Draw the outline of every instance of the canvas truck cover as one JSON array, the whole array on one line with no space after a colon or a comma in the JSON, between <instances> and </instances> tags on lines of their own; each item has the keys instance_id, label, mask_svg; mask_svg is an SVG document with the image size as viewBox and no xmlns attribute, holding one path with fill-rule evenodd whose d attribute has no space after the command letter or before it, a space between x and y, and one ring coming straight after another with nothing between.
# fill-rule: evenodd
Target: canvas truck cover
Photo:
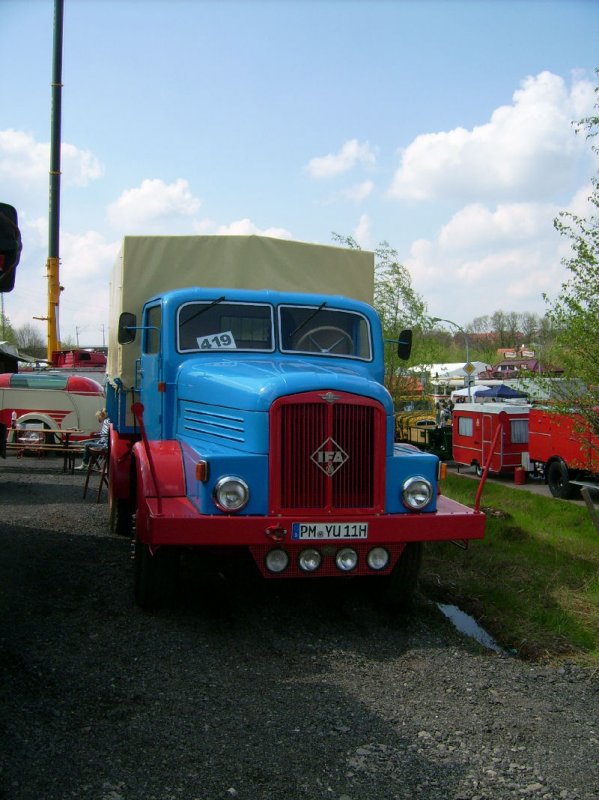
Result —
<instances>
[{"instance_id":1,"label":"canvas truck cover","mask_svg":"<svg viewBox=\"0 0 599 800\"><path fill-rule=\"evenodd\" d=\"M140 325L142 307L150 297L170 290L196 286L303 292L346 296L369 303L373 302L374 280L374 256L371 252L258 236L129 236L125 237L113 270L110 287L109 342L107 373L109 380L119 379L127 390L134 385L135 360L139 354L135 344L119 345L117 339L119 317L122 311L134 312Z\"/></svg>"}]
</instances>

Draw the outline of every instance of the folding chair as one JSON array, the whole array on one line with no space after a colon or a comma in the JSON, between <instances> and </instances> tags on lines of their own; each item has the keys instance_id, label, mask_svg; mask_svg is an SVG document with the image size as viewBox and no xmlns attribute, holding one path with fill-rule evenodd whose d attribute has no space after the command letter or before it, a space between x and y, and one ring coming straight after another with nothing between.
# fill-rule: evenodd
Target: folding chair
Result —
<instances>
[{"instance_id":1,"label":"folding chair","mask_svg":"<svg viewBox=\"0 0 599 800\"><path fill-rule=\"evenodd\" d=\"M90 457L83 492L83 498L87 497L86 496L91 477L94 472L99 472L99 482L96 499L96 503L100 503L101 492L104 485L108 489L107 464L107 448L101 447L89 447Z\"/></svg>"}]
</instances>

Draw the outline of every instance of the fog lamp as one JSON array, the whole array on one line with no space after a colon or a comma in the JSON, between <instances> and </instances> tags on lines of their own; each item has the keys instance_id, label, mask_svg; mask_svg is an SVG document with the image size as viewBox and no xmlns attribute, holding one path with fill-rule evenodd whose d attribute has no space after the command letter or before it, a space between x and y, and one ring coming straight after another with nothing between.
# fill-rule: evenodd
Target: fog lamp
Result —
<instances>
[{"instance_id":1,"label":"fog lamp","mask_svg":"<svg viewBox=\"0 0 599 800\"><path fill-rule=\"evenodd\" d=\"M239 511L247 505L249 498L249 486L240 478L232 476L226 476L219 479L214 487L213 494L214 501L216 505L221 511L230 513Z\"/></svg>"},{"instance_id":2,"label":"fog lamp","mask_svg":"<svg viewBox=\"0 0 599 800\"><path fill-rule=\"evenodd\" d=\"M318 569L321 563L322 559L321 553L317 550L313 548L309 548L302 551L299 555L298 563L301 569L306 572L312 572Z\"/></svg>"},{"instance_id":3,"label":"fog lamp","mask_svg":"<svg viewBox=\"0 0 599 800\"><path fill-rule=\"evenodd\" d=\"M428 480L420 476L414 476L405 481L402 488L402 502L408 509L418 510L426 506L430 502L433 495L432 485Z\"/></svg>"},{"instance_id":4,"label":"fog lamp","mask_svg":"<svg viewBox=\"0 0 599 800\"><path fill-rule=\"evenodd\" d=\"M348 572L356 568L358 561L358 555L356 551L351 548L343 548L337 552L335 559L337 566L341 571Z\"/></svg>"},{"instance_id":5,"label":"fog lamp","mask_svg":"<svg viewBox=\"0 0 599 800\"><path fill-rule=\"evenodd\" d=\"M371 570L381 570L386 568L390 558L389 553L384 547L375 547L368 552L367 559L367 563Z\"/></svg>"},{"instance_id":6,"label":"fog lamp","mask_svg":"<svg viewBox=\"0 0 599 800\"><path fill-rule=\"evenodd\" d=\"M289 556L285 550L277 548L269 551L266 555L265 559L265 563L268 570L273 573L281 573L289 566Z\"/></svg>"}]
</instances>

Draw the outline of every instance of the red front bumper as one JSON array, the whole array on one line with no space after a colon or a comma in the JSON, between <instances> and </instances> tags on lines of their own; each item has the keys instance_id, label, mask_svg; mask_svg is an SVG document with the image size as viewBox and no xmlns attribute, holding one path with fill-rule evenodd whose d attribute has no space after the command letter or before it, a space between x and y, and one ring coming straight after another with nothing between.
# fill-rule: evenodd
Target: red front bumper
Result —
<instances>
[{"instance_id":1,"label":"red front bumper","mask_svg":"<svg viewBox=\"0 0 599 800\"><path fill-rule=\"evenodd\" d=\"M409 542L478 539L484 538L485 515L440 495L437 500L437 511L433 513L413 513L373 516L346 516L324 519L325 515L303 515L293 518L285 517L201 515L186 497L145 498L137 515L137 537L154 548L163 545L232 548L266 545L278 542L286 547L306 547L306 542L291 539L291 526L293 522L335 522L342 523L369 522L367 545L404 544Z\"/></svg>"}]
</instances>

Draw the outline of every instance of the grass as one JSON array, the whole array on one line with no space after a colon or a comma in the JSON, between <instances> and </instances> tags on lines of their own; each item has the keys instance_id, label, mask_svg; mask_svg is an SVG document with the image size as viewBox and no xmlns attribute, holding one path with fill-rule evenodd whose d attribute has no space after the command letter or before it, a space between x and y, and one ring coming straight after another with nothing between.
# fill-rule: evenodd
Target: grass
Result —
<instances>
[{"instance_id":1,"label":"grass","mask_svg":"<svg viewBox=\"0 0 599 800\"><path fill-rule=\"evenodd\" d=\"M466 551L444 543L427 544L421 577L421 585L428 596L440 602L453 603L472 616L505 648L526 658L555 660L568 659L599 669L599 536L584 505L545 497L493 483L486 483L480 505L487 515L486 539L472 541ZM442 485L444 494L473 507L478 482L462 476L449 475Z\"/></svg>"}]
</instances>

